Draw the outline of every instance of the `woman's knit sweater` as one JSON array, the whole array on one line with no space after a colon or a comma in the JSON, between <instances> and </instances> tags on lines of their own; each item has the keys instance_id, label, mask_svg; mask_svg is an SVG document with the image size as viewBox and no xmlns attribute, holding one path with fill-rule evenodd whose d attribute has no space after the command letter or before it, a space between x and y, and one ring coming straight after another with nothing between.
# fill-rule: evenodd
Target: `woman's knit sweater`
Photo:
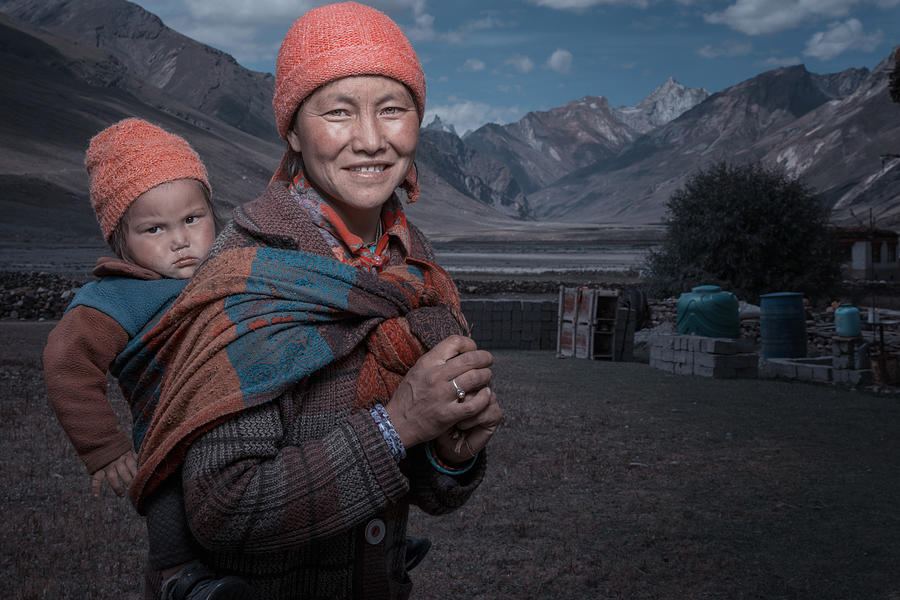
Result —
<instances>
[{"instance_id":1,"label":"woman's knit sweater","mask_svg":"<svg viewBox=\"0 0 900 600\"><path fill-rule=\"evenodd\" d=\"M209 551L203 560L222 572L236 573L250 581L257 599L305 598L407 598L412 588L403 563L408 505L413 503L430 514L443 514L461 506L478 486L486 469L483 452L472 470L458 477L441 474L428 464L422 446L409 448L407 458L397 464L370 413L355 406L367 345L361 344L304 379L273 400L242 411L193 440L183 463L186 514L196 537ZM266 247L294 250L330 257L333 253L303 210L281 184L274 184L258 199L239 208L212 250L214 256L239 248ZM432 306L412 310L405 316L410 329L427 348L461 328L447 310ZM428 260L434 256L425 236L410 225L409 247L391 241L389 264L402 265L407 256ZM205 276L202 268L195 279Z\"/></svg>"}]
</instances>

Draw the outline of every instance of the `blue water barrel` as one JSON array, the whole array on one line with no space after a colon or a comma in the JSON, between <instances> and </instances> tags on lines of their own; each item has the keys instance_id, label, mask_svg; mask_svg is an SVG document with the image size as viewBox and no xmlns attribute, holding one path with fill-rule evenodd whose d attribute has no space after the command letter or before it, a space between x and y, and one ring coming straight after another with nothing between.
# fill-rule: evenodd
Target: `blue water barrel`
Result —
<instances>
[{"instance_id":1,"label":"blue water barrel","mask_svg":"<svg viewBox=\"0 0 900 600\"><path fill-rule=\"evenodd\" d=\"M836 335L850 338L859 336L861 332L861 320L860 313L857 307L851 304L845 303L836 309L834 314L835 330Z\"/></svg>"},{"instance_id":2,"label":"blue water barrel","mask_svg":"<svg viewBox=\"0 0 900 600\"><path fill-rule=\"evenodd\" d=\"M796 292L780 292L761 295L760 308L760 321L762 348L762 358L799 358L806 357L807 348L806 322L803 301L803 294Z\"/></svg>"},{"instance_id":3,"label":"blue water barrel","mask_svg":"<svg viewBox=\"0 0 900 600\"><path fill-rule=\"evenodd\" d=\"M717 286L709 285L693 287L691 292L682 293L677 304L677 317L676 322L678 334L691 334L719 338L740 338L739 304L736 298L731 292L723 291Z\"/></svg>"}]
</instances>

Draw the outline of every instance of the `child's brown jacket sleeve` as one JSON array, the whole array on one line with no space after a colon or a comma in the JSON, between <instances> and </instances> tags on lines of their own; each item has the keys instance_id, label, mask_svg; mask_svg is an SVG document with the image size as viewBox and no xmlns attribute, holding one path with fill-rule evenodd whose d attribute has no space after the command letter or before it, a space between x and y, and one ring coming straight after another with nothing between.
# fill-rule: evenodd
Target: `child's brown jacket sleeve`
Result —
<instances>
[{"instance_id":1,"label":"child's brown jacket sleeve","mask_svg":"<svg viewBox=\"0 0 900 600\"><path fill-rule=\"evenodd\" d=\"M51 406L78 454L91 474L108 464L132 448L132 441L117 425L116 416L107 396L107 369L128 342L128 334L114 319L95 309L85 306L76 306L67 312L50 334L43 355L44 376Z\"/></svg>"}]
</instances>

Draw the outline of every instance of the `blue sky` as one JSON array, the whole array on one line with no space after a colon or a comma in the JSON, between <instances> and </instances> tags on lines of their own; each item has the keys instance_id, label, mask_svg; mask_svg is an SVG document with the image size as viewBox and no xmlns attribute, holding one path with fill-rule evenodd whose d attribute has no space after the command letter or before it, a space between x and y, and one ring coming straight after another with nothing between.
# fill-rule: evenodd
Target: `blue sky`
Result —
<instances>
[{"instance_id":1,"label":"blue sky","mask_svg":"<svg viewBox=\"0 0 900 600\"><path fill-rule=\"evenodd\" d=\"M428 87L426 123L437 113L461 134L486 122L509 123L532 111L549 109L589 95L606 97L612 106L634 105L670 77L689 87L704 87L713 93L775 67L803 63L814 73L831 73L850 67L874 67L900 43L900 0L373 0L367 3L387 13L407 32L424 66ZM309 8L327 3L304 0L137 0L138 4L161 17L170 28L232 54L244 67L272 73L280 41L292 22Z\"/></svg>"}]
</instances>

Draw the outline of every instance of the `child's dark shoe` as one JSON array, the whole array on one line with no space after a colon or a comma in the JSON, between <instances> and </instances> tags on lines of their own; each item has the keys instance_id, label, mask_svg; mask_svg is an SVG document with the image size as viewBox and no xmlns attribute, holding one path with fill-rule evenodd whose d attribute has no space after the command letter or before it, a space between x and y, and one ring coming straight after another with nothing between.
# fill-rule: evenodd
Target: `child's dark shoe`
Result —
<instances>
[{"instance_id":1,"label":"child's dark shoe","mask_svg":"<svg viewBox=\"0 0 900 600\"><path fill-rule=\"evenodd\" d=\"M242 600L251 598L251 589L248 583L239 577L230 575L219 578L202 563L194 562L183 568L178 574L165 583L162 596L163 600Z\"/></svg>"},{"instance_id":2,"label":"child's dark shoe","mask_svg":"<svg viewBox=\"0 0 900 600\"><path fill-rule=\"evenodd\" d=\"M431 542L428 538L414 537L408 536L406 539L405 562L407 571L411 570L420 563L431 547Z\"/></svg>"}]
</instances>

